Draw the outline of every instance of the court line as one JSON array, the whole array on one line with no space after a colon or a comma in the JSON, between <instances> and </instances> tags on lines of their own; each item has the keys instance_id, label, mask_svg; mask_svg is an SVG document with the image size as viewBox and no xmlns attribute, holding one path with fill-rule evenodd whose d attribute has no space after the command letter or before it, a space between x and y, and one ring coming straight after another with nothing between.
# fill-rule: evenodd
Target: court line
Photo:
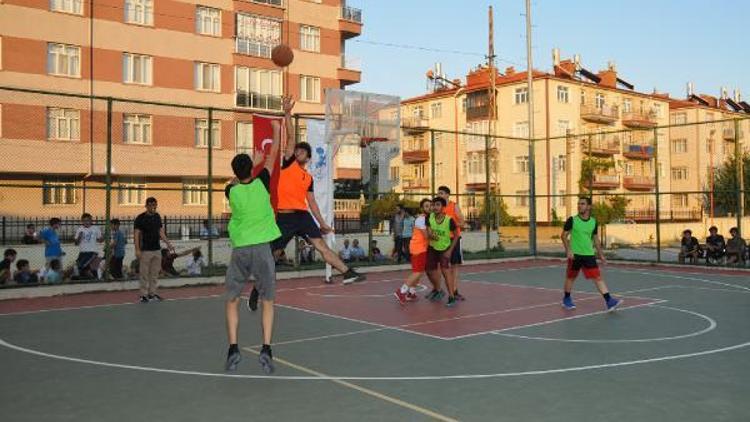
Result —
<instances>
[{"instance_id":1,"label":"court line","mask_svg":"<svg viewBox=\"0 0 750 422\"><path fill-rule=\"evenodd\" d=\"M382 328L375 328L359 330L333 334L298 339L278 342L273 342L274 346L300 343L304 342L320 340L341 337L350 336L360 334L376 332L388 330L388 328L380 327ZM260 347L263 345L255 345L250 347L254 348Z\"/></svg>"},{"instance_id":2,"label":"court line","mask_svg":"<svg viewBox=\"0 0 750 422\"><path fill-rule=\"evenodd\" d=\"M312 296L327 298L358 298L363 297L368 298L391 297L395 296L393 292L382 294L351 294L345 295L327 294L323 294L306 292L307 295ZM422 284L419 284L416 289L417 292L423 292L427 290L426 286Z\"/></svg>"},{"instance_id":3,"label":"court line","mask_svg":"<svg viewBox=\"0 0 750 422\"><path fill-rule=\"evenodd\" d=\"M432 411L419 406L385 394L343 380L332 378L330 376L312 369L302 366L280 358L274 358L274 361L282 364L291 368L318 378L326 380L347 388L351 389L387 402L413 411L444 422L458 422L457 420L441 414ZM257 355L259 352L255 349L245 347L244 350L251 352Z\"/></svg>"},{"instance_id":4,"label":"court line","mask_svg":"<svg viewBox=\"0 0 750 422\"><path fill-rule=\"evenodd\" d=\"M671 273L661 274L653 272L616 269L614 270L618 271L628 273L665 277L695 281L705 282L706 283L736 288L741 290L750 291L749 287L716 281L695 277L687 277L678 275Z\"/></svg>"},{"instance_id":5,"label":"court line","mask_svg":"<svg viewBox=\"0 0 750 422\"><path fill-rule=\"evenodd\" d=\"M709 322L709 326L701 330L686 334L674 336L643 339L613 339L609 340L601 339L567 339L520 335L516 334L497 331L491 334L502 336L530 340L551 341L558 342L581 343L645 343L675 340L699 336L707 333L715 329L718 325L715 320L703 314L696 312L679 308L655 304L647 305L656 308L660 308L673 310L694 315ZM630 307L622 310L632 309L636 307Z\"/></svg>"},{"instance_id":6,"label":"court line","mask_svg":"<svg viewBox=\"0 0 750 422\"><path fill-rule=\"evenodd\" d=\"M0 339L0 345L10 349L38 356L59 360L120 369L138 370L148 372L221 378L249 379L288 380L316 380L383 381L425 381L467 379L485 379L542 375L554 374L630 366L683 359L704 356L736 350L750 346L750 341L724 347L683 354L669 355L652 358L573 367L488 374L469 374L414 376L403 377L389 376L328 376L322 377L314 376L280 376L216 373L196 371L179 370L104 362L58 355L21 347Z\"/></svg>"}]
</instances>

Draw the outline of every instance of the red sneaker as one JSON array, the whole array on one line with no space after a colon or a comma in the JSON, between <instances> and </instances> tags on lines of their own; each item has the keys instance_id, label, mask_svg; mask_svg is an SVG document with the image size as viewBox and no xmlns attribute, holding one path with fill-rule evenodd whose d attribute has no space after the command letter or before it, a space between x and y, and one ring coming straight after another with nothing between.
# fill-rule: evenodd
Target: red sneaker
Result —
<instances>
[{"instance_id":1,"label":"red sneaker","mask_svg":"<svg viewBox=\"0 0 750 422\"><path fill-rule=\"evenodd\" d=\"M417 293L409 292L406 295L406 301L411 302L417 301L418 299Z\"/></svg>"},{"instance_id":2,"label":"red sneaker","mask_svg":"<svg viewBox=\"0 0 750 422\"><path fill-rule=\"evenodd\" d=\"M397 289L394 293L394 295L402 306L403 305L406 303L407 299L407 295L404 293L402 293L400 289Z\"/></svg>"}]
</instances>

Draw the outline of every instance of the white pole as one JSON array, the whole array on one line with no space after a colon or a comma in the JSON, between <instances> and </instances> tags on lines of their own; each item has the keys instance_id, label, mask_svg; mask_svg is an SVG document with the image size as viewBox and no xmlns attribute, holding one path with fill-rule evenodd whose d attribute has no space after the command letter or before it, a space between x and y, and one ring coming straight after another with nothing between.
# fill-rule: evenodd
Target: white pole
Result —
<instances>
[{"instance_id":1,"label":"white pole","mask_svg":"<svg viewBox=\"0 0 750 422\"><path fill-rule=\"evenodd\" d=\"M536 208L535 169L534 123L533 88L533 72L532 49L531 5L529 0L525 0L526 18L526 39L527 61L528 112L529 144L528 150L529 156L529 194L530 198L529 203L530 208L529 213L529 239L530 253L535 256L537 252L536 237Z\"/></svg>"}]
</instances>

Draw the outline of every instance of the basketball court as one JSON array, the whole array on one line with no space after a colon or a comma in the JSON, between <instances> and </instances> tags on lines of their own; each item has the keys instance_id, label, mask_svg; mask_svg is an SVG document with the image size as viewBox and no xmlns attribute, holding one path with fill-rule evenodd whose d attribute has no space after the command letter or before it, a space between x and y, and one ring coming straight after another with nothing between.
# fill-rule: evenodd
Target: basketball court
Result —
<instances>
[{"instance_id":1,"label":"basketball court","mask_svg":"<svg viewBox=\"0 0 750 422\"><path fill-rule=\"evenodd\" d=\"M133 292L114 292L0 302L0 366L4 380L0 397L4 420L109 420L216 421L265 418L276 420L596 420L607 419L697 421L745 420L748 410L745 385L750 374L749 348L750 281L746 273L695 268L611 264L603 270L612 291L626 300L617 313L603 313L604 303L591 284L579 278L574 295L579 309L567 311L560 307L563 266L560 260L526 260L463 267L461 291L468 299L452 309L423 299L401 307L391 294L403 281L406 272L371 273L366 282L348 286L322 284L319 278L279 281L275 337L276 374L265 377L257 363L260 313L241 312L240 342L244 358L237 373L223 372L226 349L222 285L164 290L165 303L136 305Z\"/></svg>"}]
</instances>

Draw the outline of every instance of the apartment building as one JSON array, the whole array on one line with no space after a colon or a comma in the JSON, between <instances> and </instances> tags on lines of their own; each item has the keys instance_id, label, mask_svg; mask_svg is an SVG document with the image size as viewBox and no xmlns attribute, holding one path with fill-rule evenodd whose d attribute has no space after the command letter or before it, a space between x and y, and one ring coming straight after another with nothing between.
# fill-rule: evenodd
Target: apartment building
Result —
<instances>
[{"instance_id":1,"label":"apartment building","mask_svg":"<svg viewBox=\"0 0 750 422\"><path fill-rule=\"evenodd\" d=\"M85 98L89 95L217 108L212 117L214 188L220 191L231 175L229 163L235 153L249 150L253 146L252 114L280 112L282 94L292 94L297 100L294 113L324 113L325 88L342 88L360 81L361 73L356 61L346 55L346 41L362 33L362 13L341 0L157 0L104 0L93 2L78 0L8 0L0 2L0 86L78 94L77 98L0 90L0 181L8 186L0 197L0 214L10 216L75 216L85 210L94 214L103 213L104 193L101 189L106 169L107 101ZM112 121L114 193L111 213L122 217L140 212L145 196L158 196L164 213L183 215L205 215L208 200L207 183L209 118L205 110L113 101ZM272 48L282 42L292 47L296 58L288 68L280 69L269 60ZM342 152L337 177L358 178L361 170L358 158ZM212 197L217 214L225 211L222 192Z\"/></svg>"}]
</instances>

